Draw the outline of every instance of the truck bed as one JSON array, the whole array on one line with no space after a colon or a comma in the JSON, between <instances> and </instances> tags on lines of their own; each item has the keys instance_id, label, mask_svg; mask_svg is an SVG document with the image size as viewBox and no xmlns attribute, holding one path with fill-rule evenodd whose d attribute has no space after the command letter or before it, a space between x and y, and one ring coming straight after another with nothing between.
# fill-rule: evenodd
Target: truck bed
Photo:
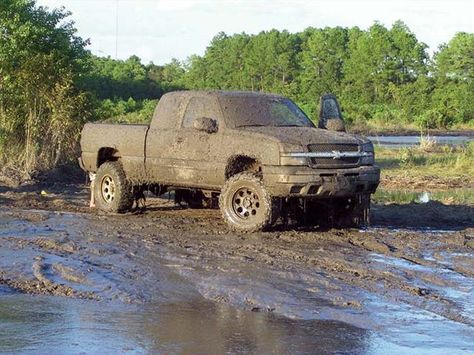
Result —
<instances>
[{"instance_id":1,"label":"truck bed","mask_svg":"<svg viewBox=\"0 0 474 355\"><path fill-rule=\"evenodd\" d=\"M91 171L95 171L96 167L97 153L102 147L106 147L114 149L120 152L122 157L127 157L126 161L132 161L133 165L144 163L145 155L145 145L146 135L149 128L149 125L125 124L86 123L84 127L81 136L82 160L85 168Z\"/></svg>"}]
</instances>

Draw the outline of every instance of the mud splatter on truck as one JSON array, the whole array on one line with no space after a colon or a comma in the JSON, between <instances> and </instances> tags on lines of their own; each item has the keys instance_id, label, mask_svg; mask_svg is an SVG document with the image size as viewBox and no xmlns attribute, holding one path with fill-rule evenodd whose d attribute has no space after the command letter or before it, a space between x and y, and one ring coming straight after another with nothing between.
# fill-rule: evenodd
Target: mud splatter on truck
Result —
<instances>
[{"instance_id":1,"label":"mud splatter on truck","mask_svg":"<svg viewBox=\"0 0 474 355\"><path fill-rule=\"evenodd\" d=\"M80 165L83 169L96 175L94 189L97 208L111 212L122 212L131 209L136 193L148 190L159 195L171 190L191 205L219 205L224 219L230 228L242 232L262 230L280 220L294 219L301 223L310 224L330 223L335 224L364 225L368 223L370 196L379 184L380 169L374 164L374 151L372 143L365 138L340 132L341 125L329 125L333 120L324 113L322 128L317 128L290 99L277 95L246 92L204 91L169 92L159 101L150 125L86 124L82 132ZM336 126L334 131L323 128Z\"/></svg>"}]
</instances>

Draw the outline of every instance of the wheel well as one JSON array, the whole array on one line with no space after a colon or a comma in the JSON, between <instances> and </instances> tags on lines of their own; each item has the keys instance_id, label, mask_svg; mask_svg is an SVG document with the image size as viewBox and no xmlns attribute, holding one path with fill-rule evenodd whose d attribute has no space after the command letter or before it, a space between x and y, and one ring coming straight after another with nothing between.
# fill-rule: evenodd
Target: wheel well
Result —
<instances>
[{"instance_id":1,"label":"wheel well","mask_svg":"<svg viewBox=\"0 0 474 355\"><path fill-rule=\"evenodd\" d=\"M114 148L108 147L103 147L99 149L97 157L97 167L108 161L116 161L118 160L120 156L118 151Z\"/></svg>"},{"instance_id":2,"label":"wheel well","mask_svg":"<svg viewBox=\"0 0 474 355\"><path fill-rule=\"evenodd\" d=\"M230 158L228 161L225 171L225 176L226 180L232 176L242 172L254 172L258 174L262 172L261 164L257 159L247 156L242 155L238 155Z\"/></svg>"}]
</instances>

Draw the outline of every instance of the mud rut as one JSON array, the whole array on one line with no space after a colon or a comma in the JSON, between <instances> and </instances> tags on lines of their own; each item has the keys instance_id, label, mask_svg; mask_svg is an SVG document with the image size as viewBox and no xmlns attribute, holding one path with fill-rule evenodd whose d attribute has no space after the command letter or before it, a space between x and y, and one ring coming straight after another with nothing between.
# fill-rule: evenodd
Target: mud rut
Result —
<instances>
[{"instance_id":1,"label":"mud rut","mask_svg":"<svg viewBox=\"0 0 474 355\"><path fill-rule=\"evenodd\" d=\"M116 300L128 303L141 303L201 297L251 311L268 312L299 319L323 319L338 320L367 329L388 328L400 312L428 315L433 319L441 318L466 332L474 335L474 230L468 226L456 231L416 230L373 227L366 230L294 230L282 228L270 232L242 235L228 232L219 216L219 211L182 209L162 200L149 200L147 212L140 214L107 216L92 212L85 207L84 192L66 197L57 194L45 201L30 195L12 196L3 202L11 208L1 208L0 283L21 292L103 300Z\"/></svg>"}]
</instances>

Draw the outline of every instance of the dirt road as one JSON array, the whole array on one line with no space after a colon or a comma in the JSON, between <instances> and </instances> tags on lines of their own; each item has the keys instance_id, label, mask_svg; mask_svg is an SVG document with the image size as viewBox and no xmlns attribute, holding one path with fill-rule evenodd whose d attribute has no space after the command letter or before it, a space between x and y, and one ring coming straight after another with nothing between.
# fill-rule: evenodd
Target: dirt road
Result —
<instances>
[{"instance_id":1,"label":"dirt road","mask_svg":"<svg viewBox=\"0 0 474 355\"><path fill-rule=\"evenodd\" d=\"M87 190L81 185L55 185L40 193L43 188L37 186L0 190L0 239L0 284L21 293L55 295L104 302L118 301L122 303L137 304L187 302L195 297L233 309L269 314L296 320L337 322L371 332L402 349L471 351L474 347L474 209L469 206L446 206L435 203L404 205L375 206L372 212L373 227L366 230L345 230L295 229L281 226L270 232L242 235L227 232L217 210L193 210L180 207L162 199L150 199L145 213L107 216L87 208Z\"/></svg>"}]
</instances>

